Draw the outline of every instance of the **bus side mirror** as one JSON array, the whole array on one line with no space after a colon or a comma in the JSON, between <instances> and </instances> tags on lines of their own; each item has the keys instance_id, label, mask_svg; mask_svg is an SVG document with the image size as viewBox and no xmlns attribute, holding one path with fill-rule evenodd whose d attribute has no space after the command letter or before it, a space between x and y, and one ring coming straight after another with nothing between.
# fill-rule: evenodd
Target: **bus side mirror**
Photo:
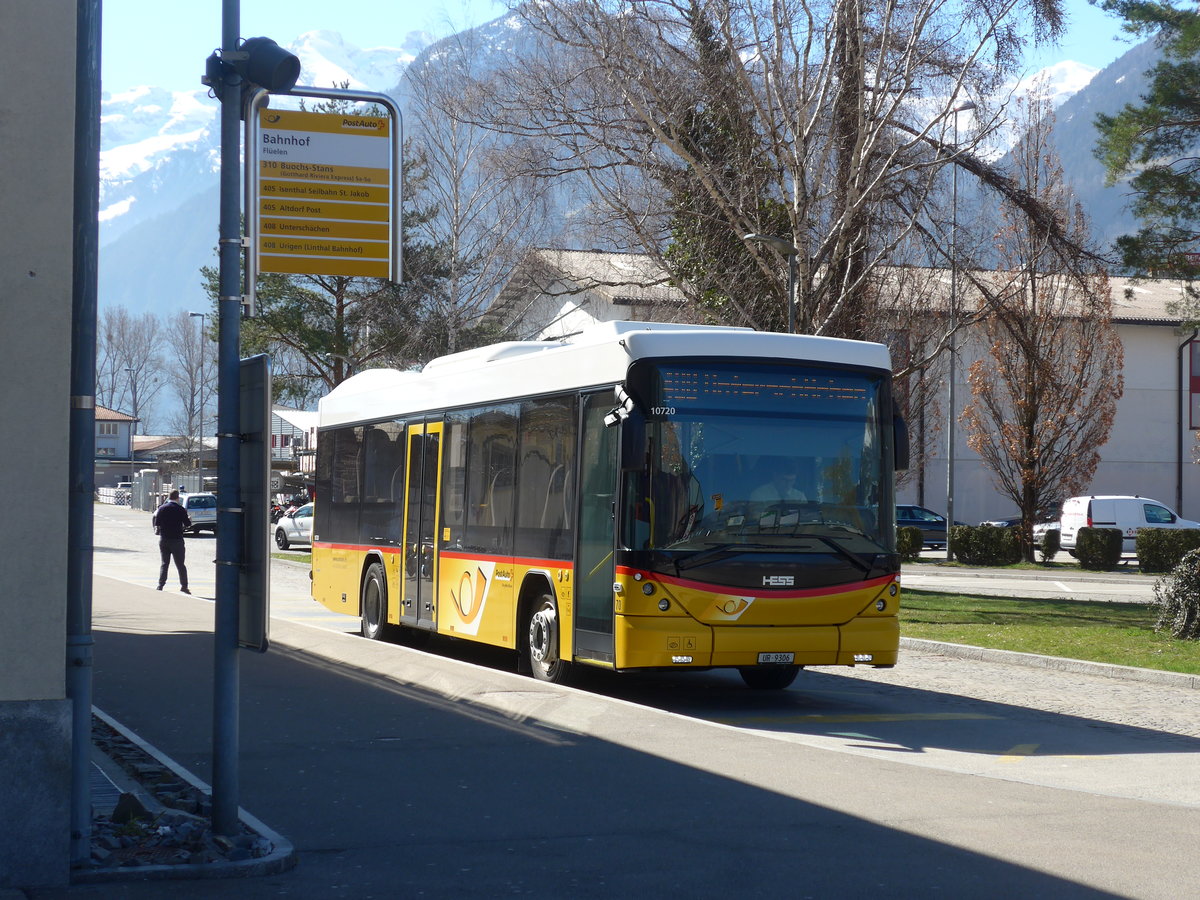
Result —
<instances>
[{"instance_id":1,"label":"bus side mirror","mask_svg":"<svg viewBox=\"0 0 1200 900\"><path fill-rule=\"evenodd\" d=\"M640 471L645 467L646 437L645 420L640 414L634 413L625 418L621 425L621 467L623 471Z\"/></svg>"},{"instance_id":2,"label":"bus side mirror","mask_svg":"<svg viewBox=\"0 0 1200 900\"><path fill-rule=\"evenodd\" d=\"M897 471L905 470L909 467L910 461L909 430L903 417L897 414L893 416L893 433L894 467Z\"/></svg>"}]
</instances>

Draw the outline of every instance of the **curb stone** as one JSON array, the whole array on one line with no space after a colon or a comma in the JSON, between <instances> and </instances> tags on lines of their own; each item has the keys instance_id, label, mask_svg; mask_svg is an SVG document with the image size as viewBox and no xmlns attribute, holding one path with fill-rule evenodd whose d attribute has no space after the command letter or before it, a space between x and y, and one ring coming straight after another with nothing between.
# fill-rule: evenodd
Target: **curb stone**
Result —
<instances>
[{"instance_id":1,"label":"curb stone","mask_svg":"<svg viewBox=\"0 0 1200 900\"><path fill-rule=\"evenodd\" d=\"M135 881L234 878L278 874L293 868L297 861L293 845L286 839L240 808L239 821L249 831L271 843L272 851L266 855L258 858L227 860L199 863L162 864L109 868L78 868L71 872L71 884L90 884ZM211 796L211 788L168 756L93 706L93 714L121 736L171 772L181 780L207 796ZM135 782L134 786L140 798L157 807L161 805ZM22 894L12 898L0 894L0 900L23 900Z\"/></svg>"}]
</instances>

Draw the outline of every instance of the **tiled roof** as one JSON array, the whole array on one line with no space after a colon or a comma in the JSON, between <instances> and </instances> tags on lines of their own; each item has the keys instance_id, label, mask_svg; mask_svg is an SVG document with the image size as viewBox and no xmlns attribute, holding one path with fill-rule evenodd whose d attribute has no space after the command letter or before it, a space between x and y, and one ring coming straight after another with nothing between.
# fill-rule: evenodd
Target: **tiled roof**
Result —
<instances>
[{"instance_id":1,"label":"tiled roof","mask_svg":"<svg viewBox=\"0 0 1200 900\"><path fill-rule=\"evenodd\" d=\"M594 291L615 305L674 304L684 301L684 294L670 282L662 266L650 255L610 252L539 249L530 252L518 266L488 312L493 318L515 313L518 307L538 294L565 295ZM1138 280L1111 276L1109 282L1113 297L1113 321L1120 323L1139 323L1177 327L1182 321L1177 305L1184 295L1181 282L1174 280ZM949 307L950 269L911 267L882 267L885 285L897 291L919 290L924 294L928 310ZM972 304L972 278L997 284L1013 279L1014 274L1006 271L960 271L958 290L961 305Z\"/></svg>"},{"instance_id":2,"label":"tiled roof","mask_svg":"<svg viewBox=\"0 0 1200 900\"><path fill-rule=\"evenodd\" d=\"M519 266L496 300L494 307L502 307L533 292L544 293L554 288L563 293L568 292L558 282L572 283L571 293L594 291L615 305L678 303L684 300L684 294L671 283L662 267L650 255L612 252L539 249L530 252Z\"/></svg>"},{"instance_id":3,"label":"tiled roof","mask_svg":"<svg viewBox=\"0 0 1200 900\"><path fill-rule=\"evenodd\" d=\"M102 406L98 404L95 407L95 421L122 421L126 422L139 421L137 418Z\"/></svg>"}]
</instances>

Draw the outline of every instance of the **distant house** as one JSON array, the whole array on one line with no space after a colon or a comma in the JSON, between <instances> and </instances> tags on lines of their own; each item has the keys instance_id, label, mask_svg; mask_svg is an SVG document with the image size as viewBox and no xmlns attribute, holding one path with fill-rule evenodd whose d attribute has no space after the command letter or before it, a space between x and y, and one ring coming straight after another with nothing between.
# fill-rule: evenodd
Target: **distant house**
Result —
<instances>
[{"instance_id":1,"label":"distant house","mask_svg":"<svg viewBox=\"0 0 1200 900\"><path fill-rule=\"evenodd\" d=\"M1200 519L1200 455L1200 334L1184 334L1174 305L1183 298L1181 284L1167 281L1134 282L1113 277L1114 323L1124 349L1124 390L1108 442L1101 448L1101 461L1088 490L1093 493L1138 494L1163 501L1187 518ZM639 321L689 321L689 311L681 293L649 256L578 251L536 250L527 255L506 284L487 315L504 340L554 339L577 332L596 322L624 319ZM955 442L954 517L970 524L1015 512L1015 504L997 489L991 472L968 446L960 426ZM948 477L944 423L950 417L933 407L928 454L916 458L921 468L907 474L899 491L900 502L916 503L944 512L947 507ZM950 281L947 270L896 270L890 274L898 284L914 278L933 290L929 315L946 315ZM987 350L967 332L959 343L954 422L972 398L966 378L970 364ZM933 396L944 399L948 393L944 375L934 375ZM960 284L960 303L967 309L973 302L967 284ZM1000 273L975 273L1000 280Z\"/></svg>"},{"instance_id":2,"label":"distant house","mask_svg":"<svg viewBox=\"0 0 1200 900\"><path fill-rule=\"evenodd\" d=\"M650 256L609 252L536 249L525 254L485 316L485 320L499 332L501 340L553 339L571 335L597 322L621 320L694 322L690 307L681 291L671 283L663 270Z\"/></svg>"},{"instance_id":3,"label":"distant house","mask_svg":"<svg viewBox=\"0 0 1200 900\"><path fill-rule=\"evenodd\" d=\"M315 471L315 459L317 424L317 413L278 407L272 409L271 436L272 467L296 472L311 473Z\"/></svg>"},{"instance_id":4,"label":"distant house","mask_svg":"<svg viewBox=\"0 0 1200 900\"><path fill-rule=\"evenodd\" d=\"M97 405L94 412L95 426L94 477L96 487L112 487L121 482L130 481L135 462L133 451L133 434L139 419L129 415Z\"/></svg>"}]
</instances>

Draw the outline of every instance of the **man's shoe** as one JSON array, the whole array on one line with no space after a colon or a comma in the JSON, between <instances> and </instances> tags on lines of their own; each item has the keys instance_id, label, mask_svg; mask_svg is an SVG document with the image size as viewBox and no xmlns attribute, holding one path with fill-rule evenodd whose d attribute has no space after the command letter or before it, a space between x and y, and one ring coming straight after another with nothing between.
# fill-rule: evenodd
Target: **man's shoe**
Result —
<instances>
[{"instance_id":1,"label":"man's shoe","mask_svg":"<svg viewBox=\"0 0 1200 900\"><path fill-rule=\"evenodd\" d=\"M162 591L164 587L165 586L161 584L157 586L156 590L161 591Z\"/></svg>"},{"instance_id":2,"label":"man's shoe","mask_svg":"<svg viewBox=\"0 0 1200 900\"><path fill-rule=\"evenodd\" d=\"M187 594L190 595L191 593L189 589L185 587L184 587L180 589L181 593Z\"/></svg>"}]
</instances>

